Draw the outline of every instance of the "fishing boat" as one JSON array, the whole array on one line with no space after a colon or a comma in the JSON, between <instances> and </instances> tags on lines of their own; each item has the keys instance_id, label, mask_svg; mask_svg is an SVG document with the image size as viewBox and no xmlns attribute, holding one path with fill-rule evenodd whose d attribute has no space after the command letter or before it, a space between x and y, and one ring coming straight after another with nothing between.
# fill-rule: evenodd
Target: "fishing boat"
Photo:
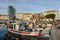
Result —
<instances>
[{"instance_id":1,"label":"fishing boat","mask_svg":"<svg viewBox=\"0 0 60 40\"><path fill-rule=\"evenodd\" d=\"M16 22L14 23L10 23L8 27L8 30L10 34L11 32L14 36L20 36L21 35L23 37L27 36L32 37L36 39L38 38L36 37L39 37L43 35L46 36L48 35L49 38L49 33L51 29L52 25L50 28L50 26L45 28L46 29L41 28L37 28L39 29L32 27L34 28L28 28L26 24L27 23L21 22ZM46 31L47 31L47 32L46 33ZM15 34L16 35L14 35L14 34Z\"/></svg>"}]
</instances>

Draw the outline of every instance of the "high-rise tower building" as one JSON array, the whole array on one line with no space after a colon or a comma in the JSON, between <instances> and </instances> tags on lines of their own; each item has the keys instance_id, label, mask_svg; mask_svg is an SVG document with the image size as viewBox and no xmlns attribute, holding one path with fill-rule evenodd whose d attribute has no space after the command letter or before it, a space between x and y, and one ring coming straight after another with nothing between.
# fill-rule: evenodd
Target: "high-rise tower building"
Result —
<instances>
[{"instance_id":1,"label":"high-rise tower building","mask_svg":"<svg viewBox=\"0 0 60 40\"><path fill-rule=\"evenodd\" d=\"M8 6L8 10L9 20L14 20L15 18L16 10L17 9L13 8L13 6Z\"/></svg>"}]
</instances>

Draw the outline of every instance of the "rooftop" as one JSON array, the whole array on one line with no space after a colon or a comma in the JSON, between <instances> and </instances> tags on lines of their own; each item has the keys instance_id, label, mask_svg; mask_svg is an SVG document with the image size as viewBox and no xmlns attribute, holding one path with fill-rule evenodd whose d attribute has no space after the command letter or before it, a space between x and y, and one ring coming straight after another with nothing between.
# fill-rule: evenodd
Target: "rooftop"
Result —
<instances>
[{"instance_id":1,"label":"rooftop","mask_svg":"<svg viewBox=\"0 0 60 40\"><path fill-rule=\"evenodd\" d=\"M45 11L48 12L58 12L58 10L47 10L49 11Z\"/></svg>"}]
</instances>

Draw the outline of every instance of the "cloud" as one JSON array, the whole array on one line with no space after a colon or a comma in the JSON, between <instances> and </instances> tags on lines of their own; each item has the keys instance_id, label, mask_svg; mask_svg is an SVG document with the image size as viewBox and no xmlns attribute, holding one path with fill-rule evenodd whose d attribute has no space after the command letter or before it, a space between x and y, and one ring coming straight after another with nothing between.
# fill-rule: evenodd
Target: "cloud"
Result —
<instances>
[{"instance_id":1,"label":"cloud","mask_svg":"<svg viewBox=\"0 0 60 40\"><path fill-rule=\"evenodd\" d=\"M39 5L51 4L55 5L56 4L60 4L60 1L59 0L55 1L57 0L35 0L35 2L37 5L41 4Z\"/></svg>"},{"instance_id":2,"label":"cloud","mask_svg":"<svg viewBox=\"0 0 60 40\"><path fill-rule=\"evenodd\" d=\"M1 3L0 1L0 7L6 7L8 5L5 3Z\"/></svg>"},{"instance_id":3,"label":"cloud","mask_svg":"<svg viewBox=\"0 0 60 40\"><path fill-rule=\"evenodd\" d=\"M7 6L9 6L5 3L0 2L0 14L3 14L7 12Z\"/></svg>"}]
</instances>

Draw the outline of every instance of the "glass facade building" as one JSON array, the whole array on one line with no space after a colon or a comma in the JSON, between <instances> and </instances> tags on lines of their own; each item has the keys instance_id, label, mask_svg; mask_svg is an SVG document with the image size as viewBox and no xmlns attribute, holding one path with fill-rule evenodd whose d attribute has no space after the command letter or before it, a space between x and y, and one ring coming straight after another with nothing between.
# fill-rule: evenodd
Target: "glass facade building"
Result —
<instances>
[{"instance_id":1,"label":"glass facade building","mask_svg":"<svg viewBox=\"0 0 60 40\"><path fill-rule=\"evenodd\" d=\"M8 10L9 20L14 20L15 18L16 10L17 9L13 8L13 6L8 6Z\"/></svg>"}]
</instances>

